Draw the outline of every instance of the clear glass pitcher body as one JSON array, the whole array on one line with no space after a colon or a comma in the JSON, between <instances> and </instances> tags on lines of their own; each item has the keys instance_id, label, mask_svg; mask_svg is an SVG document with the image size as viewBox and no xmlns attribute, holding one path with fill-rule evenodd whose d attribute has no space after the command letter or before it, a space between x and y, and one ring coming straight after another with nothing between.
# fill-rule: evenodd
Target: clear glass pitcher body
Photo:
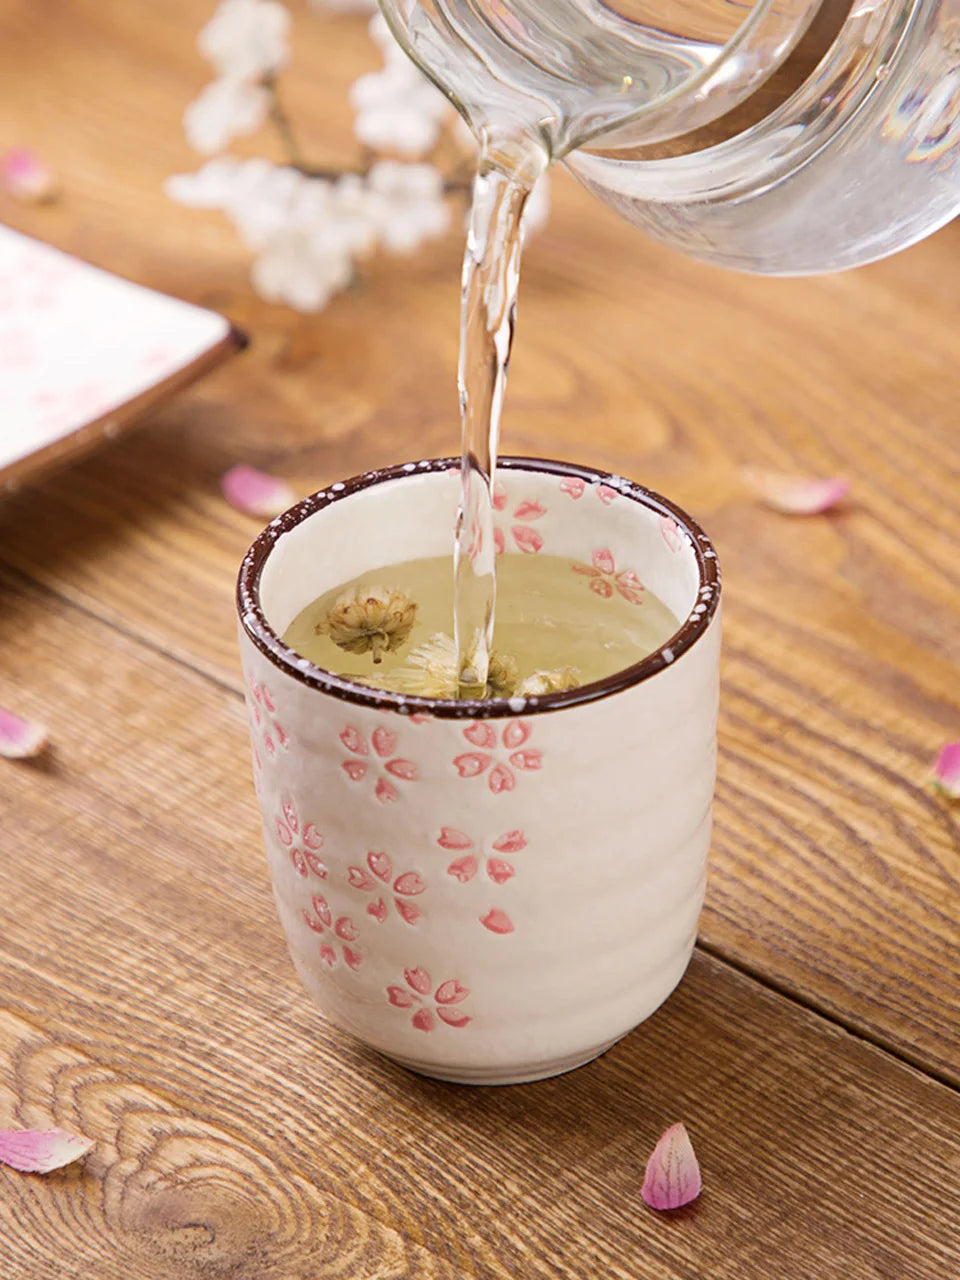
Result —
<instances>
[{"instance_id":1,"label":"clear glass pitcher body","mask_svg":"<svg viewBox=\"0 0 960 1280\"><path fill-rule=\"evenodd\" d=\"M518 138L539 148L545 162L562 158L589 190L648 233L690 255L736 269L773 274L808 274L852 267L904 248L960 213L960 0L693 0L678 3L626 0L380 0L385 16L404 47L451 99L490 151L508 154Z\"/></svg>"}]
</instances>

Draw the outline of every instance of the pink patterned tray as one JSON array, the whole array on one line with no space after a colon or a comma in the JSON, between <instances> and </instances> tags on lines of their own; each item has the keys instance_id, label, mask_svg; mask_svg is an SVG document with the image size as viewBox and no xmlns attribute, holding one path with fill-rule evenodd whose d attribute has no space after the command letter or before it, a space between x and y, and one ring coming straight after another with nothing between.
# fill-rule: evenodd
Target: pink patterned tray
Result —
<instances>
[{"instance_id":1,"label":"pink patterned tray","mask_svg":"<svg viewBox=\"0 0 960 1280\"><path fill-rule=\"evenodd\" d=\"M224 317L129 282L0 225L0 491L13 488L51 466L76 458L119 432L146 409L181 388L243 346L245 341Z\"/></svg>"}]
</instances>

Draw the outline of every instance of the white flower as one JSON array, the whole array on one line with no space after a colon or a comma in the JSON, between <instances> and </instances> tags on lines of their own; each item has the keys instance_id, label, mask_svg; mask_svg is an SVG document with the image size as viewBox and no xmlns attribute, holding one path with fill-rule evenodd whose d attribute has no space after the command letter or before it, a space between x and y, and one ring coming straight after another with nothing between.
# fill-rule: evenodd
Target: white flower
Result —
<instances>
[{"instance_id":1,"label":"white flower","mask_svg":"<svg viewBox=\"0 0 960 1280\"><path fill-rule=\"evenodd\" d=\"M550 210L550 184L549 177L545 174L538 179L526 203L522 219L522 233L525 239L540 230L548 221Z\"/></svg>"},{"instance_id":2,"label":"white flower","mask_svg":"<svg viewBox=\"0 0 960 1280\"><path fill-rule=\"evenodd\" d=\"M450 109L444 97L404 55L403 60L389 63L382 71L369 73L360 77L351 87L350 100L355 112L354 131L361 142L373 149L394 151L404 156L419 157L435 146Z\"/></svg>"},{"instance_id":3,"label":"white flower","mask_svg":"<svg viewBox=\"0 0 960 1280\"><path fill-rule=\"evenodd\" d=\"M256 80L275 73L288 62L290 14L286 7L275 0L221 0L213 16L198 35L198 45L202 53L213 65L220 76L234 80Z\"/></svg>"},{"instance_id":4,"label":"white flower","mask_svg":"<svg viewBox=\"0 0 960 1280\"><path fill-rule=\"evenodd\" d=\"M450 225L450 210L444 198L442 173L432 165L406 164L384 159L373 166L367 179L372 198L372 211L378 235L386 247L393 252L410 252L425 241L443 234Z\"/></svg>"},{"instance_id":5,"label":"white flower","mask_svg":"<svg viewBox=\"0 0 960 1280\"><path fill-rule=\"evenodd\" d=\"M252 283L259 294L268 301L289 305L302 312L313 312L322 309L332 296L348 284L352 274L351 258L334 246L326 253L318 251L317 237L301 229L288 228L276 236L253 263L251 271Z\"/></svg>"},{"instance_id":6,"label":"white flower","mask_svg":"<svg viewBox=\"0 0 960 1280\"><path fill-rule=\"evenodd\" d=\"M172 175L164 183L165 194L174 201L191 208L200 209L223 209L236 185L240 162L231 157L219 156L209 161L194 173Z\"/></svg>"},{"instance_id":7,"label":"white flower","mask_svg":"<svg viewBox=\"0 0 960 1280\"><path fill-rule=\"evenodd\" d=\"M356 113L354 128L357 138L372 149L395 151L403 156L418 157L434 148L451 109L445 98L407 56L396 41L382 15L376 15L369 25L370 34L380 48L385 64L383 70L362 75L351 88L350 101Z\"/></svg>"},{"instance_id":8,"label":"white flower","mask_svg":"<svg viewBox=\"0 0 960 1280\"><path fill-rule=\"evenodd\" d=\"M220 78L210 83L184 112L183 123L188 142L200 154L212 154L224 149L234 137L253 132L262 124L270 105L270 96L267 90L251 82Z\"/></svg>"}]
</instances>

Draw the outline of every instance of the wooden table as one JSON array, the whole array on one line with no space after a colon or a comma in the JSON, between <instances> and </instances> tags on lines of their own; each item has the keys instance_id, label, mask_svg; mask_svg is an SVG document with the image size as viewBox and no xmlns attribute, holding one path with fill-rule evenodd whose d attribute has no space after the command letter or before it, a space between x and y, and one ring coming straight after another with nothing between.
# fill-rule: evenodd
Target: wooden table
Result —
<instances>
[{"instance_id":1,"label":"wooden table","mask_svg":"<svg viewBox=\"0 0 960 1280\"><path fill-rule=\"evenodd\" d=\"M537 1086L478 1091L424 1081L368 1054L322 1020L295 980L273 910L250 780L232 604L234 570L257 526L220 499L218 475L238 459L284 474L302 493L375 465L454 450L458 235L407 259L380 258L318 318L261 304L248 290L246 254L221 218L173 206L159 189L164 175L196 165L180 135L179 112L206 78L192 38L212 6L195 0L76 0L58 6L3 0L0 9L0 145L34 145L64 179L58 207L0 209L8 223L143 282L226 312L253 336L251 351L149 418L139 431L0 507L0 702L49 722L55 747L35 764L0 767L0 1126L64 1124L98 1140L86 1162L44 1179L0 1171L0 1274L21 1279L413 1280L944 1280L958 1274L958 810L931 792L926 774L942 741L960 736L957 350L960 225L885 264L834 278L792 283L733 277L683 260L650 243L558 175L553 220L529 251L504 441L506 451L570 457L635 477L675 497L711 530L726 568L726 656L716 837L699 949L679 991L650 1021L589 1068ZM336 163L354 159L345 89L377 57L358 22L297 10L296 58L286 95L315 155ZM707 1189L695 1205L668 1220L644 1208L639 1195L644 1160L661 1129L683 1117L699 1151ZM738 480L742 463L853 478L853 499L830 516L795 521L759 508Z\"/></svg>"}]
</instances>

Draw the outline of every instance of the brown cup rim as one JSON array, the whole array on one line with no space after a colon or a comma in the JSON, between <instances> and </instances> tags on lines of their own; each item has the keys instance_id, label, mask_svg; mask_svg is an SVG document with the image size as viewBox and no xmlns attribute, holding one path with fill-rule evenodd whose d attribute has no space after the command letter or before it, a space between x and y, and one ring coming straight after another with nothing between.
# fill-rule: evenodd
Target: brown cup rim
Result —
<instances>
[{"instance_id":1,"label":"brown cup rim","mask_svg":"<svg viewBox=\"0 0 960 1280\"><path fill-rule=\"evenodd\" d=\"M673 502L636 483L606 472L566 462L527 457L502 457L497 465L507 471L531 471L563 478L581 479L588 485L605 485L659 515L672 518L689 538L696 558L699 578L697 601L676 632L652 654L612 675L571 690L523 698L521 708L516 699L452 700L404 694L361 686L312 664L288 646L266 621L260 599L260 579L267 558L281 536L321 510L356 493L385 482L459 468L460 458L443 458L396 465L340 481L305 498L274 519L255 540L244 557L238 575L236 600L241 626L252 643L279 669L305 686L358 705L405 714L427 714L438 718L479 720L538 714L589 703L624 691L661 672L687 652L707 630L719 604L722 576L713 544L697 523Z\"/></svg>"}]
</instances>

